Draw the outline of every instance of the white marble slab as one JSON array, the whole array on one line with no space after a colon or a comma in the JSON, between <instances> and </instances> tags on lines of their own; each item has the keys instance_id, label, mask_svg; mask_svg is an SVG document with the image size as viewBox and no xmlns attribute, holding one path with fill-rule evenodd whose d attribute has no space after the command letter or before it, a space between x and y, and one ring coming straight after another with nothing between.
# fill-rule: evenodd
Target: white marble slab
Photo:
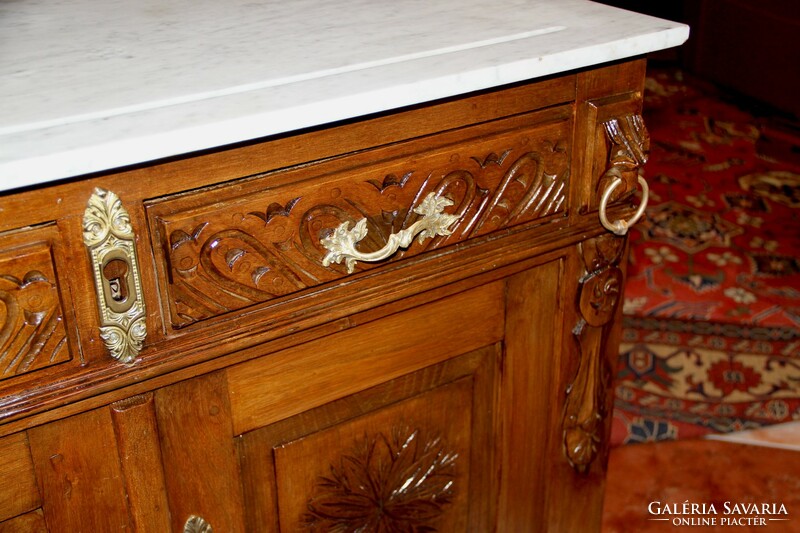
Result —
<instances>
[{"instance_id":1,"label":"white marble slab","mask_svg":"<svg viewBox=\"0 0 800 533\"><path fill-rule=\"evenodd\" d=\"M202 0L0 0L0 190L8 190L257 138L570 70L678 45L688 37L688 27L579 0L229 0L225 2Z\"/></svg>"}]
</instances>

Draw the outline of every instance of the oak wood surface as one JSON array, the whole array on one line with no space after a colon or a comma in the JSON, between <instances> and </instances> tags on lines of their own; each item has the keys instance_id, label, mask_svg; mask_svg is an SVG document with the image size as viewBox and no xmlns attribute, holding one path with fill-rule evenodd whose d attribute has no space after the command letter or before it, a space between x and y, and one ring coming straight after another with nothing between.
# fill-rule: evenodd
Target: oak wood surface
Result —
<instances>
[{"instance_id":1,"label":"oak wood surface","mask_svg":"<svg viewBox=\"0 0 800 533\"><path fill-rule=\"evenodd\" d=\"M238 434L282 419L437 362L461 353L496 342L502 338L502 318L503 285L495 283L359 327L228 369L227 376L234 422L234 432Z\"/></svg>"},{"instance_id":2,"label":"oak wood surface","mask_svg":"<svg viewBox=\"0 0 800 533\"><path fill-rule=\"evenodd\" d=\"M37 485L26 433L18 433L0 439L0 480L5 480L0 486L0 522L35 509L42 505Z\"/></svg>"},{"instance_id":3,"label":"oak wood surface","mask_svg":"<svg viewBox=\"0 0 800 533\"><path fill-rule=\"evenodd\" d=\"M498 529L504 531L522 530L536 523L544 531L540 518L546 514L546 499L550 484L545 471L546 465L543 459L553 440L558 438L559 431L553 431L558 412L553 410L553 402L560 392L552 379L561 363L561 353L557 349L562 333L564 315L558 308L564 304L561 284L557 282L564 277L562 260L557 260L509 278L506 306L505 354L500 409L502 416L501 461L504 466L498 513L499 520Z\"/></svg>"},{"instance_id":4,"label":"oak wood surface","mask_svg":"<svg viewBox=\"0 0 800 533\"><path fill-rule=\"evenodd\" d=\"M0 533L47 533L48 530L41 509L36 510L16 517L0 523Z\"/></svg>"},{"instance_id":5,"label":"oak wood surface","mask_svg":"<svg viewBox=\"0 0 800 533\"><path fill-rule=\"evenodd\" d=\"M244 532L242 512L242 492L235 446L232 438L231 413L223 374L213 373L188 381L184 381L157 391L155 401L164 467L167 495L171 517L171 531L182 531L185 524L193 516L199 516L206 520L215 531Z\"/></svg>"},{"instance_id":6,"label":"oak wood surface","mask_svg":"<svg viewBox=\"0 0 800 533\"><path fill-rule=\"evenodd\" d=\"M98 409L32 429L28 432L31 450L42 500L44 515L49 528L55 531L72 531L89 533L127 529L131 527L122 472L110 413L108 409Z\"/></svg>"},{"instance_id":7,"label":"oak wood surface","mask_svg":"<svg viewBox=\"0 0 800 533\"><path fill-rule=\"evenodd\" d=\"M168 531L170 526L168 506L158 428L154 404L154 394L148 393L116 402L110 406L118 446L120 461L125 478L125 487L134 531L151 532Z\"/></svg>"}]
</instances>

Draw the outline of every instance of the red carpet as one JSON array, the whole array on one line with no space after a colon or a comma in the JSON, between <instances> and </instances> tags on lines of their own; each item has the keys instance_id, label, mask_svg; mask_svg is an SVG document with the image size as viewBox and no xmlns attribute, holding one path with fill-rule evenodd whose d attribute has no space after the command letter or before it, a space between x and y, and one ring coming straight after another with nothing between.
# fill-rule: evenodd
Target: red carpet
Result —
<instances>
[{"instance_id":1,"label":"red carpet","mask_svg":"<svg viewBox=\"0 0 800 533\"><path fill-rule=\"evenodd\" d=\"M672 70L650 72L645 98L645 120L651 136L651 151L645 174L652 190L645 218L631 230L631 257L625 296L625 331L618 369L612 444L681 439L709 433L746 429L800 418L800 167L758 155L756 147L761 131L755 116L724 99L716 90Z\"/></svg>"}]
</instances>

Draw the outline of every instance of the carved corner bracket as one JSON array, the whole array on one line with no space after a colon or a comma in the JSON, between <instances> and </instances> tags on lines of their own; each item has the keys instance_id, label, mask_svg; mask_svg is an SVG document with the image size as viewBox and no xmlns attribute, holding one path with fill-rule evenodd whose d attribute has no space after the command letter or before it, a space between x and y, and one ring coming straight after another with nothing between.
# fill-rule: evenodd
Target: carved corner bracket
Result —
<instances>
[{"instance_id":1,"label":"carved corner bracket","mask_svg":"<svg viewBox=\"0 0 800 533\"><path fill-rule=\"evenodd\" d=\"M610 386L611 373L605 358L605 350L608 325L616 314L623 287L623 274L619 264L623 256L625 240L617 236L604 235L580 245L584 268L578 291L579 320L572 332L576 344L579 361L575 377L568 387L563 422L563 443L565 455L571 466L580 474L588 471L602 446L606 431L605 419L611 409L606 396Z\"/></svg>"},{"instance_id":2,"label":"carved corner bracket","mask_svg":"<svg viewBox=\"0 0 800 533\"><path fill-rule=\"evenodd\" d=\"M100 335L112 357L126 363L134 362L141 349L146 336L145 307L135 247L135 236L128 213L118 196L112 192L97 188L89 199L83 218L83 237L91 259L100 316Z\"/></svg>"},{"instance_id":3,"label":"carved corner bracket","mask_svg":"<svg viewBox=\"0 0 800 533\"><path fill-rule=\"evenodd\" d=\"M650 138L641 115L637 114L631 114L609 119L602 124L611 144L608 167L598 182L598 191L602 191L598 213L602 225L616 235L625 235L630 227L638 221L644 213L648 202L649 188L643 176L643 166L647 162L650 143ZM607 206L614 192L622 185L622 194L635 188L637 184L642 188L642 198L638 209L630 219L624 220L609 221L606 214Z\"/></svg>"}]
</instances>

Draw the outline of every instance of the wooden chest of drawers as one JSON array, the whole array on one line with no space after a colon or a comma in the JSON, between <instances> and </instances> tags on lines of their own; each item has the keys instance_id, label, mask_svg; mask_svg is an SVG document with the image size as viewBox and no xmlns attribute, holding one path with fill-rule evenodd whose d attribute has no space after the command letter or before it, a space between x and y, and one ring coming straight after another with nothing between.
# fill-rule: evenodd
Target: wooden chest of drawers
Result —
<instances>
[{"instance_id":1,"label":"wooden chest of drawers","mask_svg":"<svg viewBox=\"0 0 800 533\"><path fill-rule=\"evenodd\" d=\"M614 359L626 240L601 227L597 211L605 191L610 219L629 218L648 139L639 119L645 62L633 60L172 160L6 194L0 200L0 531L575 531L599 529L610 405L610 366Z\"/></svg>"}]
</instances>

